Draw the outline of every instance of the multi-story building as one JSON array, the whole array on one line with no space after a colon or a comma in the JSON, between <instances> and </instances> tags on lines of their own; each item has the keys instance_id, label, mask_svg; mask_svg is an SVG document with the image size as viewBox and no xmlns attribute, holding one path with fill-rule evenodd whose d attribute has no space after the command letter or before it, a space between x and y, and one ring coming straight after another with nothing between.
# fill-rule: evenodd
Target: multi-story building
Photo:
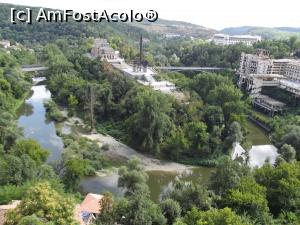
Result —
<instances>
[{"instance_id":1,"label":"multi-story building","mask_svg":"<svg viewBox=\"0 0 300 225\"><path fill-rule=\"evenodd\" d=\"M100 57L102 61L104 59L109 60L113 60L117 58L117 54L113 48L112 49L106 39L95 39L94 44L91 51L91 56L96 58L99 57Z\"/></svg>"},{"instance_id":2,"label":"multi-story building","mask_svg":"<svg viewBox=\"0 0 300 225\"><path fill-rule=\"evenodd\" d=\"M235 44L242 43L248 46L250 46L259 41L261 41L261 36L243 35L233 35L233 36L222 34L215 34L212 40L215 44L220 45L233 45Z\"/></svg>"},{"instance_id":3,"label":"multi-story building","mask_svg":"<svg viewBox=\"0 0 300 225\"><path fill-rule=\"evenodd\" d=\"M291 60L290 62L286 64L285 69L284 75L292 81L300 82L300 60Z\"/></svg>"},{"instance_id":4,"label":"multi-story building","mask_svg":"<svg viewBox=\"0 0 300 225\"><path fill-rule=\"evenodd\" d=\"M242 53L241 57L240 66L238 73L239 75L239 79L238 83L240 87L244 87L248 92L250 96L253 100L252 102L255 107L260 107L267 111L272 115L277 112L282 110L285 104L281 103L276 100L272 99L261 94L262 88L265 87L277 87L285 90L296 97L300 97L300 60L292 59L271 59L267 51L263 50L258 50L256 54L248 54Z\"/></svg>"},{"instance_id":5,"label":"multi-story building","mask_svg":"<svg viewBox=\"0 0 300 225\"><path fill-rule=\"evenodd\" d=\"M265 54L261 52L257 52L257 54L256 55L252 54L248 54L242 53L240 63L240 68L239 70L240 74L266 74L270 73L272 66L272 61L269 57L267 53Z\"/></svg>"},{"instance_id":6,"label":"multi-story building","mask_svg":"<svg viewBox=\"0 0 300 225\"><path fill-rule=\"evenodd\" d=\"M262 50L258 50L256 54L248 54L242 53L240 62L239 75L242 76L246 76L252 74L274 74L283 75L287 79L292 80L290 81L300 82L300 60L290 59L271 59L267 51Z\"/></svg>"}]
</instances>

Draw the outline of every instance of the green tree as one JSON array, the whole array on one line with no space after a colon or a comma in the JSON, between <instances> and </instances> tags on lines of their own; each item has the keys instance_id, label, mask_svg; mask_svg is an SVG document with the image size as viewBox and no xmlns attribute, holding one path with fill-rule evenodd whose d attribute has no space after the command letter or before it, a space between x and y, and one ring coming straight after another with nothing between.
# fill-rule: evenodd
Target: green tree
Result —
<instances>
[{"instance_id":1,"label":"green tree","mask_svg":"<svg viewBox=\"0 0 300 225\"><path fill-rule=\"evenodd\" d=\"M217 167L215 172L212 173L210 180L210 187L215 193L215 194L223 196L227 191L236 187L239 183L241 178L249 174L250 170L247 166L241 165L237 162L236 161L232 161L229 157L223 157Z\"/></svg>"},{"instance_id":2,"label":"green tree","mask_svg":"<svg viewBox=\"0 0 300 225\"><path fill-rule=\"evenodd\" d=\"M269 207L271 212L276 216L283 210L293 212L299 212L300 206L300 179L299 181L300 174L300 170L299 161L291 164L287 163L280 163L277 167L273 168L271 165L267 164L260 168L255 171L255 178L257 183L267 188L267 198Z\"/></svg>"},{"instance_id":3,"label":"green tree","mask_svg":"<svg viewBox=\"0 0 300 225\"><path fill-rule=\"evenodd\" d=\"M175 220L180 217L181 213L181 208L178 202L177 202L172 199L166 199L161 202L160 203L160 207L163 214L166 218L167 219L167 223L168 225L172 225Z\"/></svg>"},{"instance_id":4,"label":"green tree","mask_svg":"<svg viewBox=\"0 0 300 225\"><path fill-rule=\"evenodd\" d=\"M250 216L254 220L262 224L271 224L271 219L269 215L269 211L268 204L266 197L266 188L256 183L253 177L243 177L238 185L234 188L229 190L221 200L223 206L231 208L240 215L246 214Z\"/></svg>"},{"instance_id":5,"label":"green tree","mask_svg":"<svg viewBox=\"0 0 300 225\"><path fill-rule=\"evenodd\" d=\"M76 108L78 104L78 102L77 98L73 95L71 95L73 94L69 95L68 99L68 103L69 109L72 115L73 114L74 114Z\"/></svg>"},{"instance_id":6,"label":"green tree","mask_svg":"<svg viewBox=\"0 0 300 225\"><path fill-rule=\"evenodd\" d=\"M37 184L29 189L22 201L16 208L8 213L6 217L6 225L15 225L21 222L24 224L29 221L33 221L38 225L39 219L47 224L49 222L58 225L75 225L76 223L74 220L74 203L71 198L67 198L63 196L51 188L50 184L46 182L42 182ZM37 218L33 218L35 214ZM32 218L28 218L29 215Z\"/></svg>"},{"instance_id":7,"label":"green tree","mask_svg":"<svg viewBox=\"0 0 300 225\"><path fill-rule=\"evenodd\" d=\"M242 139L244 139L243 134L241 127L241 125L237 122L232 122L228 130L228 135L227 135L226 139L230 144L237 143L235 142L240 143L244 140Z\"/></svg>"},{"instance_id":8,"label":"green tree","mask_svg":"<svg viewBox=\"0 0 300 225\"><path fill-rule=\"evenodd\" d=\"M44 223L43 220L34 215L30 216L26 216L21 219L18 224L19 225L53 225L53 223L52 222Z\"/></svg>"},{"instance_id":9,"label":"green tree","mask_svg":"<svg viewBox=\"0 0 300 225\"><path fill-rule=\"evenodd\" d=\"M162 94L151 90L149 90L139 93L136 97L136 104L137 112L127 119L126 123L130 137L131 142L145 150L152 153L158 154L160 151L160 145L164 139L170 127L170 119L168 115L171 109L171 105L166 96Z\"/></svg>"},{"instance_id":10,"label":"green tree","mask_svg":"<svg viewBox=\"0 0 300 225\"><path fill-rule=\"evenodd\" d=\"M208 191L203 186L199 184L195 184L190 182L186 182L177 180L178 181L175 181L172 187L163 194L162 198L165 199L172 199L180 204L182 211L182 213L186 213L187 211L191 210L192 207L196 207L203 210L206 210L210 208L212 200L210 195Z\"/></svg>"},{"instance_id":11,"label":"green tree","mask_svg":"<svg viewBox=\"0 0 300 225\"><path fill-rule=\"evenodd\" d=\"M119 169L119 174L120 176L118 182L118 186L124 188L125 188L126 192L125 191L125 196L131 196L136 194L137 193L144 193L146 196L149 195L149 191L148 187L146 183L148 179L148 175L147 174L144 170L139 161L137 158L134 158L129 160L126 167L123 167Z\"/></svg>"},{"instance_id":12,"label":"green tree","mask_svg":"<svg viewBox=\"0 0 300 225\"><path fill-rule=\"evenodd\" d=\"M290 146L292 145L285 144L280 148L279 152L282 156L284 160L288 162L293 162L291 161L295 160L296 155L296 151L295 151L294 147Z\"/></svg>"},{"instance_id":13,"label":"green tree","mask_svg":"<svg viewBox=\"0 0 300 225\"><path fill-rule=\"evenodd\" d=\"M100 205L101 211L100 215L97 217L96 224L99 225L114 225L116 221L115 205L113 197L111 193L107 192L105 192L103 197L100 201Z\"/></svg>"},{"instance_id":14,"label":"green tree","mask_svg":"<svg viewBox=\"0 0 300 225\"><path fill-rule=\"evenodd\" d=\"M119 172L120 178L119 176L118 185L121 187L125 188L125 197L117 202L115 206L115 220L121 224L132 225L149 224L158 225L162 224L163 225L167 222L161 211L159 206L151 201L149 197L149 189L146 183L148 177L137 159L132 159L128 161L127 166L120 169Z\"/></svg>"},{"instance_id":15,"label":"green tree","mask_svg":"<svg viewBox=\"0 0 300 225\"><path fill-rule=\"evenodd\" d=\"M48 157L49 153L46 149L42 148L35 140L31 139L27 140L19 140L15 145L13 148L12 153L17 156L19 156L25 154L26 154L32 159L39 165L45 162Z\"/></svg>"},{"instance_id":16,"label":"green tree","mask_svg":"<svg viewBox=\"0 0 300 225\"><path fill-rule=\"evenodd\" d=\"M198 209L194 208L183 218L183 222L178 222L174 224L177 225L207 225L205 224L214 225L249 225L253 224L246 218L244 218L234 213L230 208L218 209L211 209L207 211L201 211Z\"/></svg>"},{"instance_id":17,"label":"green tree","mask_svg":"<svg viewBox=\"0 0 300 225\"><path fill-rule=\"evenodd\" d=\"M300 160L300 126L294 125L292 125L287 127L286 132L281 138L281 142L284 144L288 144L295 148L297 155L297 160Z\"/></svg>"},{"instance_id":18,"label":"green tree","mask_svg":"<svg viewBox=\"0 0 300 225\"><path fill-rule=\"evenodd\" d=\"M180 158L181 154L185 152L189 147L189 141L185 135L184 131L180 127L176 128L175 127L171 130L170 135L166 140L164 144L164 148L163 150L165 155L172 159L177 160Z\"/></svg>"},{"instance_id":19,"label":"green tree","mask_svg":"<svg viewBox=\"0 0 300 225\"><path fill-rule=\"evenodd\" d=\"M76 190L76 189L78 186L81 178L85 175L87 175L88 169L88 163L86 160L78 159L74 159L71 159L65 162L63 178L63 181L65 185L68 190Z\"/></svg>"},{"instance_id":20,"label":"green tree","mask_svg":"<svg viewBox=\"0 0 300 225\"><path fill-rule=\"evenodd\" d=\"M184 128L185 130L186 135L190 143L190 144L189 148L193 150L192 153L195 154L195 152L198 156L202 156L202 157L206 155L210 152L209 146L208 145L209 135L207 131L207 127L205 123L201 122L189 122L191 123L187 123Z\"/></svg>"},{"instance_id":21,"label":"green tree","mask_svg":"<svg viewBox=\"0 0 300 225\"><path fill-rule=\"evenodd\" d=\"M197 92L205 102L208 98L208 93L212 90L218 86L222 84L231 84L231 81L227 78L221 75L216 74L212 73L200 73L202 74L198 74L191 83L191 88Z\"/></svg>"}]
</instances>

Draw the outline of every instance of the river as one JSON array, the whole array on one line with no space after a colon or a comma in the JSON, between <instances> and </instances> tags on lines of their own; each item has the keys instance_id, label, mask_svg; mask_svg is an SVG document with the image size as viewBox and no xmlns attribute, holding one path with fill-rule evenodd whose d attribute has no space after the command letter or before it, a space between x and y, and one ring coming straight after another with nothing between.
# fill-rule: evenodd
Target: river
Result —
<instances>
[{"instance_id":1,"label":"river","mask_svg":"<svg viewBox=\"0 0 300 225\"><path fill-rule=\"evenodd\" d=\"M48 160L48 162L60 159L63 151L63 143L61 138L56 135L56 130L55 123L47 121L45 108L43 104L44 101L51 99L51 94L45 85L41 85L37 84L32 87L33 94L28 98L22 106L19 111L18 126L23 128L25 138L31 138L36 140L45 148L49 150L50 154ZM150 190L151 200L158 201L162 192L176 179L181 179L187 181L197 181L204 184L208 181L211 172L215 169L202 167L196 167L198 168L188 169L184 172L148 171L149 178L148 183ZM105 191L109 191L117 195L122 195L122 191L117 185L118 176L115 174L111 174L113 175L88 177L83 179L80 185L81 190L85 193L87 192L102 193ZM266 146L271 146L266 134L261 129L249 122L250 132L247 137L253 142L251 143L259 145L258 148L254 146L250 153L252 158L258 157L258 159L254 161L260 166L265 162L261 160L264 157L270 157L270 153L274 159L274 149L266 154L262 157L260 153L265 152ZM35 79L35 83L39 80Z\"/></svg>"},{"instance_id":2,"label":"river","mask_svg":"<svg viewBox=\"0 0 300 225\"><path fill-rule=\"evenodd\" d=\"M63 148L63 142L61 138L56 135L56 130L54 122L50 121L47 121L45 108L43 102L47 100L51 99L51 94L49 90L47 90L45 85L36 85L31 88L33 93L25 102L20 108L18 113L19 115L18 122L18 126L23 128L24 138L31 138L39 142L44 148L49 150L50 154L48 158L48 162L60 159ZM42 79L39 80L35 79L35 82L42 81Z\"/></svg>"}]
</instances>

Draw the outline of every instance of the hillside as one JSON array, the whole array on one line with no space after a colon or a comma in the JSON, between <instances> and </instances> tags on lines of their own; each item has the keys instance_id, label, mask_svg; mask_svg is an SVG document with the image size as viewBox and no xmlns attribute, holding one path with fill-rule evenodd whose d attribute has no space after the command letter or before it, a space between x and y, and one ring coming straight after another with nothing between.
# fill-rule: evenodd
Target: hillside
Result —
<instances>
[{"instance_id":1,"label":"hillside","mask_svg":"<svg viewBox=\"0 0 300 225\"><path fill-rule=\"evenodd\" d=\"M206 39L212 37L216 32L216 30L215 30L198 25L180 21L173 21L161 19L160 19L153 23L135 23L131 25L141 28L142 28L149 32L152 32L164 35L179 35L182 37L197 37Z\"/></svg>"},{"instance_id":2,"label":"hillside","mask_svg":"<svg viewBox=\"0 0 300 225\"><path fill-rule=\"evenodd\" d=\"M70 21L68 23L62 22L54 22L50 23L33 21L33 24L12 24L10 21L10 11L11 7L18 9L23 9L27 6L19 6L8 4L0 3L0 38L12 40L28 45L43 44L54 41L57 39L65 38L71 40L75 40L79 38L91 37L97 37L101 36L105 37L118 36L130 41L138 40L140 32L147 38L153 39L152 35L140 28L131 26L125 23L109 23L105 22L97 23L93 22L85 23L81 23ZM30 7L33 11L33 15L37 14L39 8L35 7Z\"/></svg>"},{"instance_id":3,"label":"hillside","mask_svg":"<svg viewBox=\"0 0 300 225\"><path fill-rule=\"evenodd\" d=\"M33 21L32 25L25 24L12 24L10 21L10 11L11 7L22 10L27 6L18 6L4 3L0 3L0 38L12 40L31 46L37 44L44 44L55 41L57 39L65 38L71 40L75 40L79 38L94 37L100 37L98 36L107 37L118 36L130 43L133 43L139 40L139 35L143 34L144 37L149 39L153 42L160 43L162 38L164 38L166 34L179 34L180 36L208 38L212 36L215 31L204 27L183 22L171 21L160 19L154 23L112 23L104 22L98 23L94 22L82 23L71 21L67 22L69 23L55 22L50 23ZM31 7L34 15L37 14L39 7Z\"/></svg>"},{"instance_id":4,"label":"hillside","mask_svg":"<svg viewBox=\"0 0 300 225\"><path fill-rule=\"evenodd\" d=\"M286 27L277 27L275 28L261 27L243 26L241 27L232 27L226 28L220 31L222 33L232 35L243 35L248 34L255 35L259 35L266 39L284 39L294 35L300 37L300 28Z\"/></svg>"}]
</instances>

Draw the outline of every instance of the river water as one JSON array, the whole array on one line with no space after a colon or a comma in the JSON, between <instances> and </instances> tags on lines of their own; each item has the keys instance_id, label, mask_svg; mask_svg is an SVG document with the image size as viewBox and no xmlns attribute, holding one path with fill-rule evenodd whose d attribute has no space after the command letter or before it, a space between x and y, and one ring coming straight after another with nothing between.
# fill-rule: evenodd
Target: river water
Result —
<instances>
[{"instance_id":1,"label":"river water","mask_svg":"<svg viewBox=\"0 0 300 225\"><path fill-rule=\"evenodd\" d=\"M54 122L47 121L45 109L43 102L51 98L51 94L45 85L36 85L32 87L33 94L28 98L20 109L19 112L18 126L23 128L25 138L31 138L36 140L45 148L49 150L50 154L48 160L48 162L60 159L63 149L63 143L61 138L56 135L56 130ZM183 173L159 171L148 171L149 178L148 183L150 190L151 199L155 201L159 200L161 192L171 185L175 179L181 179L187 181L196 181L200 183L206 184L211 173L215 169L202 167L192 168ZM254 166L261 166L264 162L266 158L271 158L271 163L276 155L276 148L272 149L266 134L259 128L250 122L249 123L250 131L248 137L255 145L250 152L250 156ZM80 185L82 192L102 193L105 191L109 191L118 196L122 195L122 191L117 185L118 176L115 174L102 177L100 176L88 177L83 179Z\"/></svg>"},{"instance_id":2,"label":"river water","mask_svg":"<svg viewBox=\"0 0 300 225\"><path fill-rule=\"evenodd\" d=\"M23 128L23 131L25 138L31 138L39 142L45 149L49 150L50 154L48 158L48 162L60 159L63 148L63 142L61 138L56 135L56 130L54 122L47 121L45 108L43 102L47 100L51 99L51 94L49 90L47 90L45 85L37 85L32 87L33 94L24 103L19 110L18 126Z\"/></svg>"}]
</instances>

